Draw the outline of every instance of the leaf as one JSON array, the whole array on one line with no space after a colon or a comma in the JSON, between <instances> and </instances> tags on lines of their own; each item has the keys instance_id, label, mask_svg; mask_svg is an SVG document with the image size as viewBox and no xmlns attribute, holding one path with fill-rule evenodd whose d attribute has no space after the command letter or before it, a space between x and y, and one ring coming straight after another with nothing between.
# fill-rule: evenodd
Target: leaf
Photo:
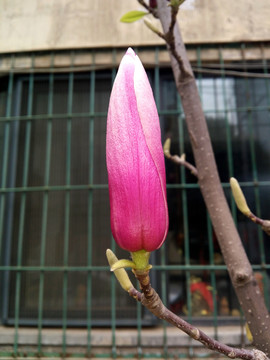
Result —
<instances>
[{"instance_id":1,"label":"leaf","mask_svg":"<svg viewBox=\"0 0 270 360\"><path fill-rule=\"evenodd\" d=\"M131 23L141 19L143 17L149 13L144 11L139 11L135 10L133 11L131 11L125 14L121 17L120 21L126 23Z\"/></svg>"}]
</instances>

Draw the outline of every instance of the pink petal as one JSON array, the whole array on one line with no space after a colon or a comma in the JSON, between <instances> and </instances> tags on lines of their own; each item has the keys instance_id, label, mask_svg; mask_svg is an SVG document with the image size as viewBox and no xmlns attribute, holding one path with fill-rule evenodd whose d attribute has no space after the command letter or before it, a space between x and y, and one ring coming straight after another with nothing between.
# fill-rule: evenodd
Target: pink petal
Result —
<instances>
[{"instance_id":1,"label":"pink petal","mask_svg":"<svg viewBox=\"0 0 270 360\"><path fill-rule=\"evenodd\" d=\"M140 62L132 49L128 50L121 62L112 90L108 114L107 129L107 145L106 149L111 212L111 225L114 238L121 247L132 252L143 249L147 251L151 251L161 246L167 234L168 220L166 197L164 157L160 140L160 133L158 117L151 89L146 75ZM143 109L147 102L147 108Z\"/></svg>"}]
</instances>

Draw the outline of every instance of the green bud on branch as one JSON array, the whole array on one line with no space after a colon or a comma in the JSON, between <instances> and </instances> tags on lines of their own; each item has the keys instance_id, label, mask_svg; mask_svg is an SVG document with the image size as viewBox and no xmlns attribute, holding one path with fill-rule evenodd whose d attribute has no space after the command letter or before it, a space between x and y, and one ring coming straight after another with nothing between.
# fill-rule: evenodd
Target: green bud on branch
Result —
<instances>
[{"instance_id":1,"label":"green bud on branch","mask_svg":"<svg viewBox=\"0 0 270 360\"><path fill-rule=\"evenodd\" d=\"M156 34L161 37L164 38L164 36L154 25L150 20L146 18L145 20L144 18L144 22L146 26Z\"/></svg>"},{"instance_id":2,"label":"green bud on branch","mask_svg":"<svg viewBox=\"0 0 270 360\"><path fill-rule=\"evenodd\" d=\"M169 6L170 6L176 10L178 10L179 6L186 0L171 0L169 4Z\"/></svg>"},{"instance_id":3,"label":"green bud on branch","mask_svg":"<svg viewBox=\"0 0 270 360\"><path fill-rule=\"evenodd\" d=\"M167 138L163 146L163 150L165 157L170 158L171 156L170 151L171 143L171 139L169 138Z\"/></svg>"},{"instance_id":4,"label":"green bud on branch","mask_svg":"<svg viewBox=\"0 0 270 360\"><path fill-rule=\"evenodd\" d=\"M249 216L251 215L251 212L248 206L244 195L238 182L234 177L230 178L230 184L233 196L235 201L238 208L244 215Z\"/></svg>"}]
</instances>

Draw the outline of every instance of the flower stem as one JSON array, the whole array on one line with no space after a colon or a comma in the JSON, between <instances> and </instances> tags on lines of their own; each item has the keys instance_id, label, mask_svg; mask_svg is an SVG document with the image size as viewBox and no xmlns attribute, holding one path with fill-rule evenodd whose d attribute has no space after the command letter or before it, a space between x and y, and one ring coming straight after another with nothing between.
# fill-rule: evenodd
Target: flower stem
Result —
<instances>
[{"instance_id":1,"label":"flower stem","mask_svg":"<svg viewBox=\"0 0 270 360\"><path fill-rule=\"evenodd\" d=\"M149 265L149 261L150 255L151 253L144 250L138 250L140 251L132 252L131 253L132 260L135 264L135 269L141 271L149 270L149 269L153 266Z\"/></svg>"}]
</instances>

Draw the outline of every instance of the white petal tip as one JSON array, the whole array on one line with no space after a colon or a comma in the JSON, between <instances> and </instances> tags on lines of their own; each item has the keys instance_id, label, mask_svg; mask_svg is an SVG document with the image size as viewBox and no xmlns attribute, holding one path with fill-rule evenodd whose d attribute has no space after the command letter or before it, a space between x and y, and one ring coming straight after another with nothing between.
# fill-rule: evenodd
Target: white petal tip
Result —
<instances>
[{"instance_id":1,"label":"white petal tip","mask_svg":"<svg viewBox=\"0 0 270 360\"><path fill-rule=\"evenodd\" d=\"M130 46L126 52L126 55L131 55L133 57L137 56L136 55L134 51Z\"/></svg>"}]
</instances>

